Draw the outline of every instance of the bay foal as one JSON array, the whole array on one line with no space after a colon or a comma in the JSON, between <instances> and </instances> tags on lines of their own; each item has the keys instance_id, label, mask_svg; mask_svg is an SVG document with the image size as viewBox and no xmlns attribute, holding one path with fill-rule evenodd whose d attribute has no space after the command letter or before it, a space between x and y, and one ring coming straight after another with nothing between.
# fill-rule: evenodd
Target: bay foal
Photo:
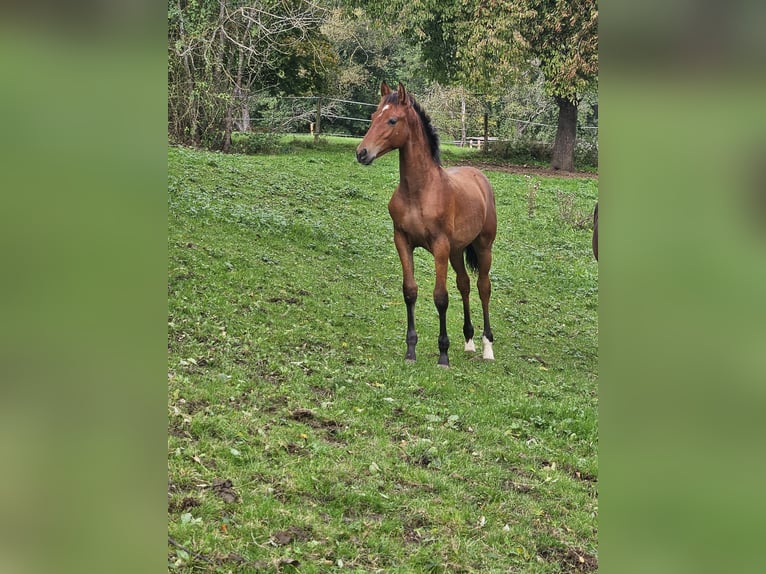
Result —
<instances>
[{"instance_id":1,"label":"bay foal","mask_svg":"<svg viewBox=\"0 0 766 574\"><path fill-rule=\"evenodd\" d=\"M442 168L439 153L439 140L428 116L400 83L394 92L384 81L381 85L381 98L377 110L373 113L371 126L356 150L357 160L366 166L393 149L399 149L400 181L388 205L394 228L394 242L401 262L403 274L403 293L407 311L406 361L415 361L417 339L414 312L418 289L414 276L413 252L416 247L426 248L434 257L436 277L433 298L439 316L440 328L438 342L439 354L438 365L449 367L446 315L449 301L446 285L448 261L457 275L457 287L462 297L464 316L463 331L466 351L475 351L469 301L470 281L465 264L478 273L477 284L483 312L483 359L494 360L489 313L491 287L489 273L492 261L492 247L496 234L497 222L493 189L485 175L473 167Z\"/></svg>"}]
</instances>

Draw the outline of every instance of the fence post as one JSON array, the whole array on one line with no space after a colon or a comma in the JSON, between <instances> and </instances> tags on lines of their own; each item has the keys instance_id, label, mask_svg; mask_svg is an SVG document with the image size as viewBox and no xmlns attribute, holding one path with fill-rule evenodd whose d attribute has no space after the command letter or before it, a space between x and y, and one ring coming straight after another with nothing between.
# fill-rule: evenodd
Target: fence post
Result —
<instances>
[{"instance_id":1,"label":"fence post","mask_svg":"<svg viewBox=\"0 0 766 574\"><path fill-rule=\"evenodd\" d=\"M466 103L465 96L461 94L461 138L460 147L465 147L466 141Z\"/></svg>"},{"instance_id":2,"label":"fence post","mask_svg":"<svg viewBox=\"0 0 766 574\"><path fill-rule=\"evenodd\" d=\"M488 114L486 111L483 115L484 140L483 145L483 149L484 153L488 153Z\"/></svg>"},{"instance_id":3,"label":"fence post","mask_svg":"<svg viewBox=\"0 0 766 574\"><path fill-rule=\"evenodd\" d=\"M316 127L314 131L314 140L317 141L321 132L320 122L321 112L321 98L317 96L316 119Z\"/></svg>"}]
</instances>

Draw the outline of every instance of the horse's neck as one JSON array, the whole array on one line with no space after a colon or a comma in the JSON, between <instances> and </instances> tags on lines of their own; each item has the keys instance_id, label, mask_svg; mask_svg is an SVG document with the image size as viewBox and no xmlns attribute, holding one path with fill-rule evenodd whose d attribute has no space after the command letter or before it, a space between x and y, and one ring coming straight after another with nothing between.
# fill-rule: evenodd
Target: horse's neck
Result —
<instances>
[{"instance_id":1,"label":"horse's neck","mask_svg":"<svg viewBox=\"0 0 766 574\"><path fill-rule=\"evenodd\" d=\"M441 168L432 157L428 143L420 133L417 137L411 137L399 151L400 184L404 185L403 191L413 195L419 194L429 180L440 175Z\"/></svg>"}]
</instances>

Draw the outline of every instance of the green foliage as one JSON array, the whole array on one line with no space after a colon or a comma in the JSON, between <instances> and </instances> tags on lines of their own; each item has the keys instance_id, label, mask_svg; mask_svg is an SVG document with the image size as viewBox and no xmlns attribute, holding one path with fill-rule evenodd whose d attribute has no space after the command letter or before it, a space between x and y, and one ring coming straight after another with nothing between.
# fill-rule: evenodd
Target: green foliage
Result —
<instances>
[{"instance_id":1,"label":"green foliage","mask_svg":"<svg viewBox=\"0 0 766 574\"><path fill-rule=\"evenodd\" d=\"M282 145L282 137L274 133L259 133L255 132L245 133L235 133L232 136L232 149L233 153L248 154L277 153L286 151L286 146Z\"/></svg>"},{"instance_id":2,"label":"green foliage","mask_svg":"<svg viewBox=\"0 0 766 574\"><path fill-rule=\"evenodd\" d=\"M177 0L168 4L168 103L169 135L173 141L200 145L227 151L235 122L245 125L251 92L266 92L273 94L283 91L293 94L321 92L328 87L330 77L338 62L335 51L320 29L329 11L319 2L268 0L254 4L240 0Z\"/></svg>"},{"instance_id":3,"label":"green foliage","mask_svg":"<svg viewBox=\"0 0 766 574\"><path fill-rule=\"evenodd\" d=\"M550 95L577 102L585 91L592 88L598 77L598 10L596 0L526 0L531 9L523 21L522 33L528 53L540 59L540 67L546 77L546 89Z\"/></svg>"},{"instance_id":4,"label":"green foliage","mask_svg":"<svg viewBox=\"0 0 766 574\"><path fill-rule=\"evenodd\" d=\"M562 221L556 192L571 194L572 209L587 210L598 196L594 179L545 178L486 172L496 189L499 224L492 275L496 361L490 363L462 352L460 300L455 288L450 289L451 370L436 368L438 320L428 293L433 282L433 260L424 250L416 251L415 266L422 293L416 311L420 338L418 363L404 364L405 309L401 299L401 269L393 244L386 204L399 177L395 152L367 168L354 161L354 143L327 138L319 143L290 144L290 154L242 156L170 148L168 155L168 497L169 571L182 573L275 571L328 572L556 572L595 569L597 550L597 266L590 253L590 232ZM526 197L530 185L537 185L536 207L530 218ZM466 150L444 150L445 162L456 161Z\"/></svg>"},{"instance_id":5,"label":"green foliage","mask_svg":"<svg viewBox=\"0 0 766 574\"><path fill-rule=\"evenodd\" d=\"M549 143L539 142L532 140L523 140L515 142L505 141L492 142L489 147L489 155L496 158L510 161L517 164L534 164L543 165L549 163L551 158L551 146Z\"/></svg>"}]
</instances>

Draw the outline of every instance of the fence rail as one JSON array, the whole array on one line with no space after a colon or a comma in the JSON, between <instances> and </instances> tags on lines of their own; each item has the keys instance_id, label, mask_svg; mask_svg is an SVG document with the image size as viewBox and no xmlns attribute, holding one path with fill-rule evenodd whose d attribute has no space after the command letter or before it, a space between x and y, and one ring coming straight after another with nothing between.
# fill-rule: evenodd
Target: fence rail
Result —
<instances>
[{"instance_id":1,"label":"fence rail","mask_svg":"<svg viewBox=\"0 0 766 574\"><path fill-rule=\"evenodd\" d=\"M322 102L336 102L377 108L377 104L373 104L366 102L362 102L324 96L282 96L282 99L289 100L310 100ZM508 117L506 119L511 122L542 127L556 128L556 124L551 124L531 121L518 118ZM353 117L328 114L322 114L322 118L340 119L370 123L371 119L365 118ZM578 125L578 129L598 130L598 126Z\"/></svg>"},{"instance_id":2,"label":"fence rail","mask_svg":"<svg viewBox=\"0 0 766 574\"><path fill-rule=\"evenodd\" d=\"M377 108L377 103L362 102L338 97L313 95L309 96L285 96L259 99L263 105L247 112L248 119L245 125L237 124L241 131L277 131L283 133L307 133L315 136L360 137L364 132L363 125L371 122L370 117L359 117L368 108ZM452 126L450 131L439 124L445 141L459 146L483 148L496 144L513 145L521 142L538 147L551 145L557 127L556 123L491 114L480 104L474 103L473 110L446 108L428 109L433 119L437 115L442 122ZM598 125L577 124L578 148L590 155L598 153ZM455 137L461 131L459 139ZM490 128L490 117L493 123Z\"/></svg>"}]
</instances>

